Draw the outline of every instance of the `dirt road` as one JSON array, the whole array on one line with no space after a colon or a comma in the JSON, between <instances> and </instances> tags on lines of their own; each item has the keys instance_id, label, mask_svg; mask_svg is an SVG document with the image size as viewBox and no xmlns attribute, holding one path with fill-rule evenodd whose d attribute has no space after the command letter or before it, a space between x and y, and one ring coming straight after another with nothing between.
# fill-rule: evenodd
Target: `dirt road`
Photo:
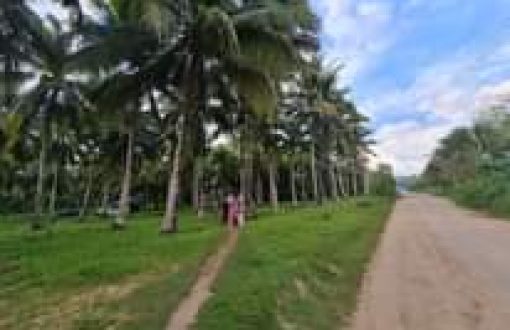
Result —
<instances>
[{"instance_id":1,"label":"dirt road","mask_svg":"<svg viewBox=\"0 0 510 330\"><path fill-rule=\"evenodd\" d=\"M474 212L463 210L446 200L424 195L411 195L398 201L373 262L364 282L358 309L353 320L353 330L466 330L474 329L489 330L510 330L510 223L490 219Z\"/></svg>"}]
</instances>

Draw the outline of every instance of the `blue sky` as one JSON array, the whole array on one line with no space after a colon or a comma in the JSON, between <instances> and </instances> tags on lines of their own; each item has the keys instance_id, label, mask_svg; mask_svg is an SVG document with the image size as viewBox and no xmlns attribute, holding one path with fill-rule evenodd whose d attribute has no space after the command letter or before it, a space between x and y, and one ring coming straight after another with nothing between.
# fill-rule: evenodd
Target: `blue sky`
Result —
<instances>
[{"instance_id":1,"label":"blue sky","mask_svg":"<svg viewBox=\"0 0 510 330\"><path fill-rule=\"evenodd\" d=\"M353 97L362 111L370 116L378 144L375 148L378 155L377 160L391 163L398 175L419 174L438 141L454 127L469 124L481 110L501 101L510 94L510 0L310 0L313 8L323 20L322 38L323 52L327 59L343 61L346 66L342 76L342 83L351 87Z\"/></svg>"}]
</instances>

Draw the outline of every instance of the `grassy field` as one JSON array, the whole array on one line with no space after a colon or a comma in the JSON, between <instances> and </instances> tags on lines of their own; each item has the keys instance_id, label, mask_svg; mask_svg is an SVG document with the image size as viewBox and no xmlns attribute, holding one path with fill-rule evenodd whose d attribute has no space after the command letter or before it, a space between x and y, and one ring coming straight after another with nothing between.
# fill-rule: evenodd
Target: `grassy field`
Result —
<instances>
[{"instance_id":1,"label":"grassy field","mask_svg":"<svg viewBox=\"0 0 510 330\"><path fill-rule=\"evenodd\" d=\"M355 306L357 291L364 268L372 253L392 205L391 199L372 198L352 201L318 208L309 208L288 212L277 216L265 217L251 224L241 235L238 247L216 285L214 294L200 314L196 328L205 330L280 329L337 329L342 327Z\"/></svg>"},{"instance_id":2,"label":"grassy field","mask_svg":"<svg viewBox=\"0 0 510 330\"><path fill-rule=\"evenodd\" d=\"M130 221L129 228L123 232L112 232L106 220L92 219L84 223L57 223L50 232L32 233L24 226L11 221L0 221L0 329L163 329L169 314L194 279L199 266L207 254L215 249L221 236L220 227L215 219L199 221L185 214L182 220L182 232L174 236L161 236L158 232L158 218L153 216L140 216Z\"/></svg>"},{"instance_id":3,"label":"grassy field","mask_svg":"<svg viewBox=\"0 0 510 330\"><path fill-rule=\"evenodd\" d=\"M90 219L83 223L58 222L49 232L32 233L27 225L3 218L0 222L0 329L163 329L170 312L184 295L196 276L199 266L207 255L216 249L222 237L222 230L215 219L197 220L186 214L182 216L182 231L176 236L162 236L158 234L158 216L138 216L131 220L128 230L121 232L112 232L106 220ZM277 216L265 211L242 232L238 247L215 288L217 292L207 304L199 317L197 329L271 329L291 327L298 329L337 329L353 309L360 277L391 207L390 199L375 198L288 211Z\"/></svg>"}]
</instances>

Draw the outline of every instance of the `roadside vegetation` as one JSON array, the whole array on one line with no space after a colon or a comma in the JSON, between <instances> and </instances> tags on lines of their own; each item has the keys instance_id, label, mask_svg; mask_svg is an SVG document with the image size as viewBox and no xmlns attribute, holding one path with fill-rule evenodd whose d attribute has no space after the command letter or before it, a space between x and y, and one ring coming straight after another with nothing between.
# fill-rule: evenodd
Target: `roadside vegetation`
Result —
<instances>
[{"instance_id":1,"label":"roadside vegetation","mask_svg":"<svg viewBox=\"0 0 510 330\"><path fill-rule=\"evenodd\" d=\"M369 197L350 200L338 204L332 203L319 207L310 207L266 217L253 223L241 233L238 247L214 289L214 294L199 315L197 329L332 329L343 328L355 306L357 293L367 262L371 256L393 203L390 197Z\"/></svg>"},{"instance_id":2,"label":"roadside vegetation","mask_svg":"<svg viewBox=\"0 0 510 330\"><path fill-rule=\"evenodd\" d=\"M457 128L441 141L440 147L436 150L424 173L417 184L418 189L448 196L460 204L477 209L486 210L496 215L510 217L510 160L510 116L507 105L483 112L472 127Z\"/></svg>"}]
</instances>

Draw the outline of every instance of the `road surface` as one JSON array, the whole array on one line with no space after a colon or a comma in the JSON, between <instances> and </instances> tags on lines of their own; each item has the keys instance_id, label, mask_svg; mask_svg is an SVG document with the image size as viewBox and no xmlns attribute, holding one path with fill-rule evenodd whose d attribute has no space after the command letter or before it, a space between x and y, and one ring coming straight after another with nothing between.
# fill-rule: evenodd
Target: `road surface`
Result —
<instances>
[{"instance_id":1,"label":"road surface","mask_svg":"<svg viewBox=\"0 0 510 330\"><path fill-rule=\"evenodd\" d=\"M510 222L499 221L477 213L461 209L447 200L425 195L410 195L398 201L380 245L364 281L358 308L352 322L352 330L510 330Z\"/></svg>"}]
</instances>

